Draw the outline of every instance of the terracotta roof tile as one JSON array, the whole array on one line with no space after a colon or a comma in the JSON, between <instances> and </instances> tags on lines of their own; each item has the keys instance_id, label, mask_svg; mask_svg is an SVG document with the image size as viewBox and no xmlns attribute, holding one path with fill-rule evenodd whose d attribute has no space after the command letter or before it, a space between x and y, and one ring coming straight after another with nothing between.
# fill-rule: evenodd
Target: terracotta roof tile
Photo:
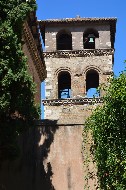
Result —
<instances>
[{"instance_id":1,"label":"terracotta roof tile","mask_svg":"<svg viewBox=\"0 0 126 190\"><path fill-rule=\"evenodd\" d=\"M40 23L53 23L51 22L56 23L60 23L64 22L62 23L66 22L64 23L71 22L89 22L104 21L115 21L118 19L114 17L109 17L105 18L107 17L102 18L98 17L97 19L97 17L87 18L82 18L78 16L79 17L74 18L70 18L56 19L51 19L43 20L39 20Z\"/></svg>"}]
</instances>

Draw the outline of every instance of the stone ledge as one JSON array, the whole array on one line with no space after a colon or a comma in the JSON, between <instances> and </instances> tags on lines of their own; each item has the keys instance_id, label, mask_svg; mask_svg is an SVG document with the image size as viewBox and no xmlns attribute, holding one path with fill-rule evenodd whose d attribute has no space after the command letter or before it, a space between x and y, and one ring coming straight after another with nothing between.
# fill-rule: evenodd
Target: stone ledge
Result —
<instances>
[{"instance_id":1,"label":"stone ledge","mask_svg":"<svg viewBox=\"0 0 126 190\"><path fill-rule=\"evenodd\" d=\"M42 100L43 105L52 106L69 105L79 105L90 104L103 103L103 99L101 98L68 98L66 99L50 99Z\"/></svg>"},{"instance_id":2,"label":"stone ledge","mask_svg":"<svg viewBox=\"0 0 126 190\"><path fill-rule=\"evenodd\" d=\"M44 57L48 58L52 57L53 58L61 58L76 57L86 57L97 56L112 55L114 54L114 49L110 48L111 49L92 49L76 50L63 50L55 51L47 52L43 52Z\"/></svg>"}]
</instances>

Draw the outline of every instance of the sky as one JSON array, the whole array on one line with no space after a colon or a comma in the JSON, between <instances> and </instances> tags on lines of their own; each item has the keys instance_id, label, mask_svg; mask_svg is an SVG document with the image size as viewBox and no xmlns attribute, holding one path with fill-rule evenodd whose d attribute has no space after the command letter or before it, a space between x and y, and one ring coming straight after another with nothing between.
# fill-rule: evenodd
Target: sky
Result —
<instances>
[{"instance_id":1,"label":"sky","mask_svg":"<svg viewBox=\"0 0 126 190\"><path fill-rule=\"evenodd\" d=\"M67 18L74 18L78 15L81 17L116 17L117 19L116 32L115 41L115 45L114 66L113 68L115 76L119 76L120 71L123 71L126 65L123 60L126 60L126 0L75 0L38 0L36 1L38 6L37 15L38 20L52 19ZM42 83L42 89L44 88ZM45 94L41 95L44 96L44 95Z\"/></svg>"},{"instance_id":2,"label":"sky","mask_svg":"<svg viewBox=\"0 0 126 190\"><path fill-rule=\"evenodd\" d=\"M115 44L115 53L114 68L113 68L115 75L117 75L118 76L121 71L124 70L125 64L124 65L124 61L126 58L126 0L76 0L37 0L38 10L37 9L37 14L38 20L52 19L55 18L73 18L77 16L78 15L81 17L116 17L117 19L116 33Z\"/></svg>"}]
</instances>

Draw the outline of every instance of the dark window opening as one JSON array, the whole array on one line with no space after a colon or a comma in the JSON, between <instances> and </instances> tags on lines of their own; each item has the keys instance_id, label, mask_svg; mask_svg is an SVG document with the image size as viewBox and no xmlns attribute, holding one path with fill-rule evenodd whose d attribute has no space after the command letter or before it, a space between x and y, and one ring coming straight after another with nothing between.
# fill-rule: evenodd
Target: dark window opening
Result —
<instances>
[{"instance_id":1,"label":"dark window opening","mask_svg":"<svg viewBox=\"0 0 126 190\"><path fill-rule=\"evenodd\" d=\"M60 73L59 72L58 81L58 98L70 98L71 94L71 77L69 73L65 71Z\"/></svg>"},{"instance_id":2,"label":"dark window opening","mask_svg":"<svg viewBox=\"0 0 126 190\"><path fill-rule=\"evenodd\" d=\"M61 35L60 33L57 37L57 50L72 50L72 35L71 34L63 33Z\"/></svg>"},{"instance_id":3,"label":"dark window opening","mask_svg":"<svg viewBox=\"0 0 126 190\"><path fill-rule=\"evenodd\" d=\"M90 97L97 96L98 98L99 94L97 90L98 86L99 88L99 76L98 72L92 69L93 70L89 70L86 75L86 88L87 96Z\"/></svg>"},{"instance_id":4,"label":"dark window opening","mask_svg":"<svg viewBox=\"0 0 126 190\"><path fill-rule=\"evenodd\" d=\"M87 49L95 49L95 36L92 34L90 34L86 37L84 37L84 48Z\"/></svg>"},{"instance_id":5,"label":"dark window opening","mask_svg":"<svg viewBox=\"0 0 126 190\"><path fill-rule=\"evenodd\" d=\"M95 38L98 38L99 36L98 32L93 29L89 29L84 33L83 38L84 49L95 49Z\"/></svg>"}]
</instances>

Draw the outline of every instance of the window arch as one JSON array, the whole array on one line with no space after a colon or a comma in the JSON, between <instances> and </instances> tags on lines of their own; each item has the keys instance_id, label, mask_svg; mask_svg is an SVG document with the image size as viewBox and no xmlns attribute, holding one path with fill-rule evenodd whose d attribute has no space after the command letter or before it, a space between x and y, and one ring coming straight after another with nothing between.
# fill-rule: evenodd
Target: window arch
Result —
<instances>
[{"instance_id":1,"label":"window arch","mask_svg":"<svg viewBox=\"0 0 126 190\"><path fill-rule=\"evenodd\" d=\"M57 41L57 50L72 50L72 34L69 32L67 32L63 30L63 31L58 32L56 39Z\"/></svg>"},{"instance_id":2,"label":"window arch","mask_svg":"<svg viewBox=\"0 0 126 190\"><path fill-rule=\"evenodd\" d=\"M58 98L70 98L71 94L71 76L69 72L65 71L61 71L58 76Z\"/></svg>"},{"instance_id":3,"label":"window arch","mask_svg":"<svg viewBox=\"0 0 126 190\"><path fill-rule=\"evenodd\" d=\"M97 94L98 97L100 95L98 94L97 93L97 89L99 86L99 74L96 70L92 69L91 68L88 72L87 70L86 77L86 92L89 98L89 95L91 97L95 94ZM91 94L89 93L89 89L91 91L92 90L94 94Z\"/></svg>"},{"instance_id":4,"label":"window arch","mask_svg":"<svg viewBox=\"0 0 126 190\"><path fill-rule=\"evenodd\" d=\"M99 34L97 30L93 29L88 29L84 32L83 37L83 43L84 49L95 49L95 38L99 38Z\"/></svg>"}]
</instances>

